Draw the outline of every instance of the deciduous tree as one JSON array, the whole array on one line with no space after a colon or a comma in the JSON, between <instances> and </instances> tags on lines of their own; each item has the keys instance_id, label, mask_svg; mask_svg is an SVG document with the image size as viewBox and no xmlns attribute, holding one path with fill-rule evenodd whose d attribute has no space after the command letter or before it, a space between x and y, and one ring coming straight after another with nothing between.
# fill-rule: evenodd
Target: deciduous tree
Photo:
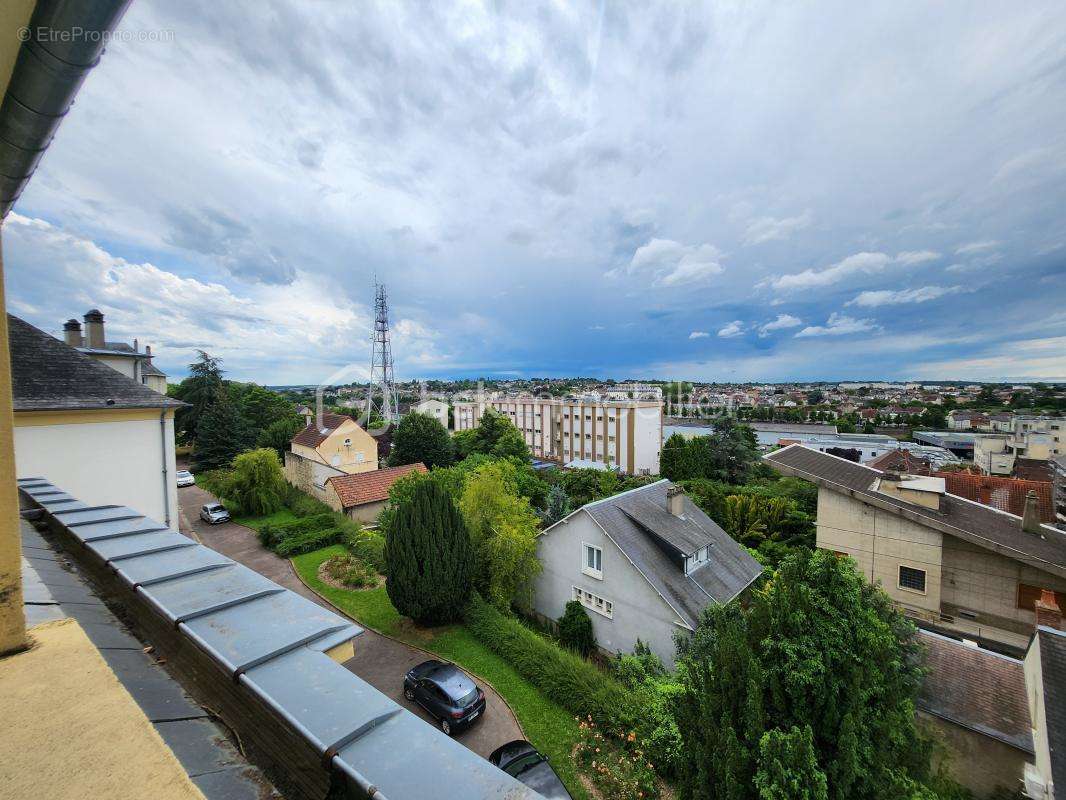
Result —
<instances>
[{"instance_id":1,"label":"deciduous tree","mask_svg":"<svg viewBox=\"0 0 1066 800\"><path fill-rule=\"evenodd\" d=\"M233 468L228 481L226 499L234 503L244 515L261 516L277 512L282 506L287 486L277 454L272 448L261 448L240 454L233 461Z\"/></svg>"},{"instance_id":2,"label":"deciduous tree","mask_svg":"<svg viewBox=\"0 0 1066 800\"><path fill-rule=\"evenodd\" d=\"M388 460L389 466L398 466L422 462L428 468L439 466L448 466L453 460L453 448L451 439L447 431L437 419L429 415L413 412L406 415L396 428L392 441L392 449Z\"/></svg>"}]
</instances>

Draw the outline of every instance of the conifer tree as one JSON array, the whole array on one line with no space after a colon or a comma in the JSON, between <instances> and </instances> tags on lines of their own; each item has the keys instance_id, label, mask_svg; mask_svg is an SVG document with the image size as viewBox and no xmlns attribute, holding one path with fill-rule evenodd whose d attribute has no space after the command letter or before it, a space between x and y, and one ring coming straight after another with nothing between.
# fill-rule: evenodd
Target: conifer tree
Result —
<instances>
[{"instance_id":1,"label":"conifer tree","mask_svg":"<svg viewBox=\"0 0 1066 800\"><path fill-rule=\"evenodd\" d=\"M458 618L469 597L474 558L470 537L462 518L446 491L434 481L424 480L416 483L410 497L398 504L387 534L385 550L387 594L398 612L422 624L433 625L451 622Z\"/></svg>"},{"instance_id":2,"label":"conifer tree","mask_svg":"<svg viewBox=\"0 0 1066 800\"><path fill-rule=\"evenodd\" d=\"M234 458L252 445L251 431L239 408L229 395L223 386L217 388L213 402L207 408L197 425L197 437L193 455L196 470L216 469L230 466Z\"/></svg>"}]
</instances>

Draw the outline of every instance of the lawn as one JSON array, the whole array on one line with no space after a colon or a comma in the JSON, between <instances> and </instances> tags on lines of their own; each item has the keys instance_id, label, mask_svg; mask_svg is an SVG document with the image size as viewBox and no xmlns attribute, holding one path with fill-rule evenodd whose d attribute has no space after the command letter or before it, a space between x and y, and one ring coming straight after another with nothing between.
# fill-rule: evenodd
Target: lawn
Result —
<instances>
[{"instance_id":1,"label":"lawn","mask_svg":"<svg viewBox=\"0 0 1066 800\"><path fill-rule=\"evenodd\" d=\"M269 524L282 524L295 521L298 518L287 508L283 507L281 510L268 515L256 517L234 517L233 522L253 529L258 531L261 526Z\"/></svg>"},{"instance_id":2,"label":"lawn","mask_svg":"<svg viewBox=\"0 0 1066 800\"><path fill-rule=\"evenodd\" d=\"M575 799L588 800L588 795L577 777L570 754L579 739L579 729L573 717L560 706L547 699L506 662L479 641L461 625L444 626L434 629L413 628L393 607L384 588L356 591L337 589L322 582L317 575L320 565L331 556L345 551L342 546L337 545L296 557L292 561L300 577L308 586L363 625L437 654L455 663L491 684L510 704L528 738L551 762Z\"/></svg>"}]
</instances>

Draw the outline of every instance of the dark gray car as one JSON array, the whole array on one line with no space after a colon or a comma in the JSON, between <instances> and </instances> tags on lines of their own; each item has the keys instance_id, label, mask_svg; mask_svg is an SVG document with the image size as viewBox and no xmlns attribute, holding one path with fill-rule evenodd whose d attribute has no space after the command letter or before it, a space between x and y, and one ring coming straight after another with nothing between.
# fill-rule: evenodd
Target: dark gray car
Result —
<instances>
[{"instance_id":1,"label":"dark gray car","mask_svg":"<svg viewBox=\"0 0 1066 800\"><path fill-rule=\"evenodd\" d=\"M404 694L407 699L417 702L437 720L443 732L450 735L464 729L476 720L482 717L486 706L485 695L468 675L453 664L431 659L410 670L404 677Z\"/></svg>"},{"instance_id":2,"label":"dark gray car","mask_svg":"<svg viewBox=\"0 0 1066 800\"><path fill-rule=\"evenodd\" d=\"M515 740L499 747L487 758L491 763L509 774L520 782L537 792L547 800L572 800L571 796L546 758L535 749L532 744L524 740Z\"/></svg>"}]
</instances>

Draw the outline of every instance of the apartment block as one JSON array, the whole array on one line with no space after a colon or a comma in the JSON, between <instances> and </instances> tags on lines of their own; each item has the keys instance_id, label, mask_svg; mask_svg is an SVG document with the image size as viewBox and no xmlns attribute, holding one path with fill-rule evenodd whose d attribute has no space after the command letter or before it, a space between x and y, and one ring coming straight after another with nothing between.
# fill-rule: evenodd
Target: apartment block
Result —
<instances>
[{"instance_id":1,"label":"apartment block","mask_svg":"<svg viewBox=\"0 0 1066 800\"><path fill-rule=\"evenodd\" d=\"M485 408L491 408L509 418L523 434L533 456L575 466L610 467L619 469L628 474L658 474L662 434L662 405L656 401L614 401L521 397L513 397L476 402L458 402L454 404L455 431L477 428Z\"/></svg>"}]
</instances>

